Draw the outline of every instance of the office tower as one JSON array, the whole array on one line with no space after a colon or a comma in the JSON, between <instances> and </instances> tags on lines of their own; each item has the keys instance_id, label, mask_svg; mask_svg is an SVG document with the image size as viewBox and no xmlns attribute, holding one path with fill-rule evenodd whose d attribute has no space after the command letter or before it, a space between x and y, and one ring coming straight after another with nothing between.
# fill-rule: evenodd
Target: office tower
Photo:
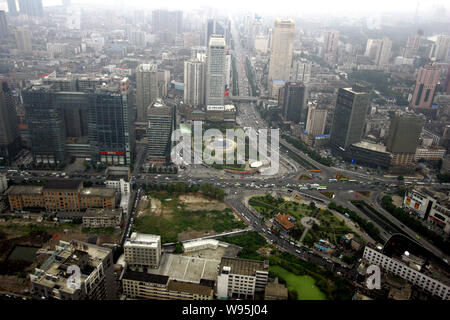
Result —
<instances>
[{"instance_id":1,"label":"office tower","mask_svg":"<svg viewBox=\"0 0 450 320\"><path fill-rule=\"evenodd\" d=\"M0 89L0 160L12 160L19 152L21 147L20 144L20 137L18 129L18 120L15 107L15 99L7 83L2 81Z\"/></svg>"},{"instance_id":2,"label":"office tower","mask_svg":"<svg viewBox=\"0 0 450 320\"><path fill-rule=\"evenodd\" d=\"M225 95L228 96L228 92L231 87L232 67L231 61L232 62L231 52L229 50L226 54L225 61Z\"/></svg>"},{"instance_id":3,"label":"office tower","mask_svg":"<svg viewBox=\"0 0 450 320\"><path fill-rule=\"evenodd\" d=\"M208 19L207 22L206 34L205 41L207 47L208 45L212 35L218 35L222 36L225 40L226 45L230 45L231 36L230 33L230 20L220 21L216 19Z\"/></svg>"},{"instance_id":4,"label":"office tower","mask_svg":"<svg viewBox=\"0 0 450 320\"><path fill-rule=\"evenodd\" d=\"M382 40L380 39L368 39L367 41L365 53L365 56L369 57L372 61L376 61L380 51L382 44Z\"/></svg>"},{"instance_id":5,"label":"office tower","mask_svg":"<svg viewBox=\"0 0 450 320\"><path fill-rule=\"evenodd\" d=\"M8 13L13 16L19 15L18 14L18 12L16 4L16 0L7 0L8 8Z\"/></svg>"},{"instance_id":6,"label":"office tower","mask_svg":"<svg viewBox=\"0 0 450 320\"><path fill-rule=\"evenodd\" d=\"M89 127L89 140L91 148L91 157L93 161L100 161L103 163L112 164L129 165L132 163L131 154L133 147L133 139L131 136L131 113L129 99L130 87L128 78L125 78L120 81L120 87L116 84L106 84L96 89L95 92L89 95L88 117Z\"/></svg>"},{"instance_id":7,"label":"office tower","mask_svg":"<svg viewBox=\"0 0 450 320\"><path fill-rule=\"evenodd\" d=\"M411 107L415 109L427 109L431 108L435 92L440 76L440 71L439 67L433 64L428 64L420 68L416 80L416 84L410 104Z\"/></svg>"},{"instance_id":8,"label":"office tower","mask_svg":"<svg viewBox=\"0 0 450 320\"><path fill-rule=\"evenodd\" d=\"M161 237L158 235L145 234L133 232L130 238L125 242L124 247L125 261L131 270L136 271L146 272L148 268L158 268L160 263L161 255Z\"/></svg>"},{"instance_id":9,"label":"office tower","mask_svg":"<svg viewBox=\"0 0 450 320\"><path fill-rule=\"evenodd\" d=\"M207 65L206 90L206 105L224 105L225 75L225 64L226 48L225 41L223 37L216 37L213 35L210 39L208 48Z\"/></svg>"},{"instance_id":10,"label":"office tower","mask_svg":"<svg viewBox=\"0 0 450 320\"><path fill-rule=\"evenodd\" d=\"M17 0L19 1L20 13L23 14L27 14L28 16L32 16L43 17L44 13L43 7L42 0Z\"/></svg>"},{"instance_id":11,"label":"office tower","mask_svg":"<svg viewBox=\"0 0 450 320\"><path fill-rule=\"evenodd\" d=\"M306 131L309 135L314 137L319 136L324 134L325 127L327 115L327 110L325 109L319 109L315 106L311 104L308 108L308 112L306 122Z\"/></svg>"},{"instance_id":12,"label":"office tower","mask_svg":"<svg viewBox=\"0 0 450 320\"><path fill-rule=\"evenodd\" d=\"M345 152L351 144L361 141L364 131L365 121L370 99L368 88L360 84L356 84L351 88L339 88L334 114L331 131L330 142L333 150L337 152Z\"/></svg>"},{"instance_id":13,"label":"office tower","mask_svg":"<svg viewBox=\"0 0 450 320\"><path fill-rule=\"evenodd\" d=\"M447 71L447 75L444 86L445 93L448 95L450 94L450 64Z\"/></svg>"},{"instance_id":14,"label":"office tower","mask_svg":"<svg viewBox=\"0 0 450 320\"><path fill-rule=\"evenodd\" d=\"M162 9L152 10L152 32L155 33L167 31L174 33L181 34L183 31L183 11L170 11Z\"/></svg>"},{"instance_id":15,"label":"office tower","mask_svg":"<svg viewBox=\"0 0 450 320\"><path fill-rule=\"evenodd\" d=\"M0 38L6 37L8 34L8 27L7 22L6 15L5 11L1 10L0 11Z\"/></svg>"},{"instance_id":16,"label":"office tower","mask_svg":"<svg viewBox=\"0 0 450 320\"><path fill-rule=\"evenodd\" d=\"M417 148L424 123L424 118L422 115L418 115L414 113L406 113L402 114L396 114L392 119L389 128L389 132L386 141L387 150L391 152L393 156L392 163L391 161L392 166L409 166L412 162Z\"/></svg>"},{"instance_id":17,"label":"office tower","mask_svg":"<svg viewBox=\"0 0 450 320\"><path fill-rule=\"evenodd\" d=\"M384 66L389 64L389 62L391 55L392 42L389 38L385 37L386 38L383 38L381 43L381 47L379 50L379 52L375 61L376 64L380 66Z\"/></svg>"},{"instance_id":18,"label":"office tower","mask_svg":"<svg viewBox=\"0 0 450 320\"><path fill-rule=\"evenodd\" d=\"M274 25L270 59L268 77L268 84L269 92L274 97L278 97L278 92L274 92L273 87L273 81L278 80L289 81L293 54L293 46L296 32L295 31L295 25L293 20L283 20L277 19Z\"/></svg>"},{"instance_id":19,"label":"office tower","mask_svg":"<svg viewBox=\"0 0 450 320\"><path fill-rule=\"evenodd\" d=\"M335 62L337 59L339 40L339 31L334 30L324 31L324 42L323 46L322 53L324 59L330 62Z\"/></svg>"},{"instance_id":20,"label":"office tower","mask_svg":"<svg viewBox=\"0 0 450 320\"><path fill-rule=\"evenodd\" d=\"M54 164L65 160L65 146L66 138L65 125L63 115L63 110L57 106L55 96L51 86L46 85L25 87L22 93L26 116L26 120L31 139L31 152L36 163Z\"/></svg>"},{"instance_id":21,"label":"office tower","mask_svg":"<svg viewBox=\"0 0 450 320\"><path fill-rule=\"evenodd\" d=\"M136 69L136 91L137 113L137 121L141 122L146 121L147 118L146 113L147 109L159 96L158 92L157 67L155 64L140 64Z\"/></svg>"},{"instance_id":22,"label":"office tower","mask_svg":"<svg viewBox=\"0 0 450 320\"><path fill-rule=\"evenodd\" d=\"M205 86L206 62L195 59L195 60L184 61L184 103L193 107L203 106L205 103Z\"/></svg>"},{"instance_id":23,"label":"office tower","mask_svg":"<svg viewBox=\"0 0 450 320\"><path fill-rule=\"evenodd\" d=\"M283 118L287 121L292 121L295 123L301 122L302 118L303 109L305 94L305 87L302 83L292 82L287 82L280 90L278 97L278 103L282 110L282 114Z\"/></svg>"},{"instance_id":24,"label":"office tower","mask_svg":"<svg viewBox=\"0 0 450 320\"><path fill-rule=\"evenodd\" d=\"M237 298L249 299L254 297L256 293L264 292L268 280L269 268L269 261L263 261L251 260L227 257L222 257L219 269L219 273L217 279L217 295L218 299Z\"/></svg>"},{"instance_id":25,"label":"office tower","mask_svg":"<svg viewBox=\"0 0 450 320\"><path fill-rule=\"evenodd\" d=\"M32 45L31 40L30 33L28 29L23 27L18 27L15 32L16 43L17 47L18 50L24 53L31 53L32 51Z\"/></svg>"},{"instance_id":26,"label":"office tower","mask_svg":"<svg viewBox=\"0 0 450 320\"><path fill-rule=\"evenodd\" d=\"M32 296L36 299L63 300L112 300L117 299L117 287L114 278L114 271L113 254L112 249L99 246L79 241L73 240L70 242L60 241L48 259L37 268L34 273L30 274ZM67 268L77 266L80 270L79 286L71 283L70 279L72 272Z\"/></svg>"},{"instance_id":27,"label":"office tower","mask_svg":"<svg viewBox=\"0 0 450 320\"><path fill-rule=\"evenodd\" d=\"M149 107L147 112L148 122L147 136L148 138L148 151L147 155L150 163L157 163L159 164L168 163L171 149L171 136L175 126L175 108L170 106L165 106L162 102L157 100L153 105Z\"/></svg>"},{"instance_id":28,"label":"office tower","mask_svg":"<svg viewBox=\"0 0 450 320\"><path fill-rule=\"evenodd\" d=\"M446 35L442 34L437 37L437 38L435 42L432 46L429 57L431 59L435 58L437 60L441 61L445 61L448 55L448 54L450 47L450 35Z\"/></svg>"}]
</instances>

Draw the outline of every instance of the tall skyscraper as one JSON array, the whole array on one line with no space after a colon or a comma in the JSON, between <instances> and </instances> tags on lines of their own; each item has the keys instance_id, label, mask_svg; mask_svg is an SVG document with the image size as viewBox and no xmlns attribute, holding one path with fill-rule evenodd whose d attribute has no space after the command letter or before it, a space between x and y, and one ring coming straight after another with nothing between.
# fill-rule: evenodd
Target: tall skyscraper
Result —
<instances>
[{"instance_id":1,"label":"tall skyscraper","mask_svg":"<svg viewBox=\"0 0 450 320\"><path fill-rule=\"evenodd\" d=\"M330 142L333 150L339 153L345 152L351 144L361 141L363 136L366 116L369 107L370 95L368 91L368 88L360 84L356 84L351 88L339 88L331 131Z\"/></svg>"},{"instance_id":2,"label":"tall skyscraper","mask_svg":"<svg viewBox=\"0 0 450 320\"><path fill-rule=\"evenodd\" d=\"M175 108L171 106L166 106L160 101L156 101L153 105L149 107L147 112L148 120L148 127L147 131L148 143L148 151L147 155L150 163L157 163L159 164L168 163L171 149L171 134L175 127Z\"/></svg>"},{"instance_id":3,"label":"tall skyscraper","mask_svg":"<svg viewBox=\"0 0 450 320\"><path fill-rule=\"evenodd\" d=\"M146 112L148 107L159 97L158 92L158 82L157 75L158 73L157 66L153 64L140 64L136 69L136 91L137 113L137 121L142 122L147 120Z\"/></svg>"},{"instance_id":4,"label":"tall skyscraper","mask_svg":"<svg viewBox=\"0 0 450 320\"><path fill-rule=\"evenodd\" d=\"M386 37L382 39L381 46L380 51L379 49L379 54L377 55L376 64L380 66L388 65L391 55L392 41L388 38Z\"/></svg>"},{"instance_id":5,"label":"tall skyscraper","mask_svg":"<svg viewBox=\"0 0 450 320\"><path fill-rule=\"evenodd\" d=\"M386 141L387 150L391 152L393 156L391 165L395 167L400 166L409 166L412 162L417 148L424 123L425 118L421 115L418 115L414 113L406 113L402 114L395 114L391 121Z\"/></svg>"},{"instance_id":6,"label":"tall skyscraper","mask_svg":"<svg viewBox=\"0 0 450 320\"><path fill-rule=\"evenodd\" d=\"M441 61L445 61L447 58L449 53L450 47L450 35L446 35L442 34L437 37L437 38L435 42L432 46L430 53L429 58L434 58L437 60Z\"/></svg>"},{"instance_id":7,"label":"tall skyscraper","mask_svg":"<svg viewBox=\"0 0 450 320\"><path fill-rule=\"evenodd\" d=\"M316 106L312 105L308 107L308 112L306 120L306 126L305 130L309 135L314 137L319 136L324 134L325 127L327 115L327 110L325 109L318 109Z\"/></svg>"},{"instance_id":8,"label":"tall skyscraper","mask_svg":"<svg viewBox=\"0 0 450 320\"><path fill-rule=\"evenodd\" d=\"M224 20L224 21L216 19L208 19L207 22L206 31L206 35L205 40L206 46L208 46L210 39L212 35L220 35L224 38L227 45L229 45L230 39L230 21L228 20Z\"/></svg>"},{"instance_id":9,"label":"tall skyscraper","mask_svg":"<svg viewBox=\"0 0 450 320\"><path fill-rule=\"evenodd\" d=\"M8 13L13 16L19 15L18 14L18 12L16 4L16 0L7 0L8 8Z\"/></svg>"},{"instance_id":10,"label":"tall skyscraper","mask_svg":"<svg viewBox=\"0 0 450 320\"><path fill-rule=\"evenodd\" d=\"M184 103L193 107L203 106L205 103L205 87L206 65L205 61L195 59L184 62Z\"/></svg>"},{"instance_id":11,"label":"tall skyscraper","mask_svg":"<svg viewBox=\"0 0 450 320\"><path fill-rule=\"evenodd\" d=\"M411 107L415 109L427 109L431 108L434 96L435 91L440 77L440 71L439 67L433 64L428 64L420 68L416 80L416 84L410 104Z\"/></svg>"},{"instance_id":12,"label":"tall skyscraper","mask_svg":"<svg viewBox=\"0 0 450 320\"><path fill-rule=\"evenodd\" d=\"M116 84L112 84L99 87L89 97L89 140L91 148L91 154L92 160L104 163L118 165L130 165L132 160L133 138L131 132L131 118L129 100L130 87L128 78L123 78L120 83L120 88Z\"/></svg>"},{"instance_id":13,"label":"tall skyscraper","mask_svg":"<svg viewBox=\"0 0 450 320\"><path fill-rule=\"evenodd\" d=\"M297 123L302 120L303 108L305 96L305 88L303 84L294 82L287 82L280 90L278 97L279 104L282 108L282 112L283 118L287 121L294 121L292 122Z\"/></svg>"},{"instance_id":14,"label":"tall skyscraper","mask_svg":"<svg viewBox=\"0 0 450 320\"><path fill-rule=\"evenodd\" d=\"M31 53L32 51L32 45L31 40L30 33L28 29L24 27L18 27L15 32L15 35L17 48L20 52L27 53Z\"/></svg>"},{"instance_id":15,"label":"tall skyscraper","mask_svg":"<svg viewBox=\"0 0 450 320\"><path fill-rule=\"evenodd\" d=\"M444 91L445 89L446 94L450 94L450 64L447 71L447 75L444 86Z\"/></svg>"},{"instance_id":16,"label":"tall skyscraper","mask_svg":"<svg viewBox=\"0 0 450 320\"><path fill-rule=\"evenodd\" d=\"M408 39L405 52L405 56L409 58L413 57L417 54L420 47L421 41L421 34L419 33L414 36L410 37L408 37Z\"/></svg>"},{"instance_id":17,"label":"tall skyscraper","mask_svg":"<svg viewBox=\"0 0 450 320\"><path fill-rule=\"evenodd\" d=\"M56 103L55 95L50 85L42 85L40 86L32 86L25 88L22 92L26 116L26 120L31 139L31 152L36 163L53 164L64 161L65 155L66 132L63 111Z\"/></svg>"},{"instance_id":18,"label":"tall skyscraper","mask_svg":"<svg viewBox=\"0 0 450 320\"><path fill-rule=\"evenodd\" d=\"M216 37L212 35L208 46L207 65L206 90L206 105L224 105L225 81L225 66L226 46L225 41L223 37Z\"/></svg>"},{"instance_id":19,"label":"tall skyscraper","mask_svg":"<svg viewBox=\"0 0 450 320\"><path fill-rule=\"evenodd\" d=\"M340 34L339 31L333 30L329 30L325 32L324 33L324 41L322 53L324 59L330 62L336 62L337 58L338 51L339 39Z\"/></svg>"},{"instance_id":20,"label":"tall skyscraper","mask_svg":"<svg viewBox=\"0 0 450 320\"><path fill-rule=\"evenodd\" d=\"M272 90L273 86L272 82L276 80L289 81L292 62L294 41L296 32L295 31L295 25L293 20L283 20L277 19L274 25L269 67L268 78L268 83L269 93L274 97L278 96L278 90Z\"/></svg>"},{"instance_id":21,"label":"tall skyscraper","mask_svg":"<svg viewBox=\"0 0 450 320\"><path fill-rule=\"evenodd\" d=\"M5 11L1 10L0 11L0 38L5 37L8 35L8 27L7 22L6 15Z\"/></svg>"},{"instance_id":22,"label":"tall skyscraper","mask_svg":"<svg viewBox=\"0 0 450 320\"><path fill-rule=\"evenodd\" d=\"M382 40L380 39L368 39L367 41L365 53L365 56L369 57L372 61L376 61L380 51L382 44Z\"/></svg>"},{"instance_id":23,"label":"tall skyscraper","mask_svg":"<svg viewBox=\"0 0 450 320\"><path fill-rule=\"evenodd\" d=\"M42 0L17 0L19 1L20 13L22 14L26 14L29 16L34 16L43 17L44 15Z\"/></svg>"},{"instance_id":24,"label":"tall skyscraper","mask_svg":"<svg viewBox=\"0 0 450 320\"><path fill-rule=\"evenodd\" d=\"M20 150L20 137L18 129L18 120L15 107L15 100L10 88L8 86L7 82L2 82L0 89L0 154L1 160L12 160L14 157Z\"/></svg>"}]
</instances>

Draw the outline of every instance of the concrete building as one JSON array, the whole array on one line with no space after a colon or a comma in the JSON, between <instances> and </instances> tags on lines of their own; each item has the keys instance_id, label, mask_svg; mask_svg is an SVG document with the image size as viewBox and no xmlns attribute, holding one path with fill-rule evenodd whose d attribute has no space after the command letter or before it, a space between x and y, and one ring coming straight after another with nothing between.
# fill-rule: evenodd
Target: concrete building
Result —
<instances>
[{"instance_id":1,"label":"concrete building","mask_svg":"<svg viewBox=\"0 0 450 320\"><path fill-rule=\"evenodd\" d=\"M268 46L269 42L269 40L267 36L261 35L257 35L254 39L254 49L258 52L263 53L261 54L266 54L269 48Z\"/></svg>"},{"instance_id":2,"label":"concrete building","mask_svg":"<svg viewBox=\"0 0 450 320\"><path fill-rule=\"evenodd\" d=\"M356 83L352 88L339 88L331 131L330 141L333 152L342 153L352 144L361 141L363 136L365 123L370 97L367 87Z\"/></svg>"},{"instance_id":3,"label":"concrete building","mask_svg":"<svg viewBox=\"0 0 450 320\"><path fill-rule=\"evenodd\" d=\"M435 42L432 46L430 52L429 58L434 59L440 61L444 61L447 59L450 48L450 35L440 34L437 38Z\"/></svg>"},{"instance_id":4,"label":"concrete building","mask_svg":"<svg viewBox=\"0 0 450 320\"><path fill-rule=\"evenodd\" d=\"M327 116L327 110L325 109L318 109L317 106L313 105L309 105L308 108L308 113L306 119L306 127L305 129L307 133L308 134L314 137L319 136L324 134Z\"/></svg>"},{"instance_id":5,"label":"concrete building","mask_svg":"<svg viewBox=\"0 0 450 320\"><path fill-rule=\"evenodd\" d=\"M414 160L417 161L421 160L432 161L437 161L443 159L446 153L446 149L438 147L432 147L428 148L424 147L420 147L416 149L416 152L414 156Z\"/></svg>"},{"instance_id":6,"label":"concrete building","mask_svg":"<svg viewBox=\"0 0 450 320\"><path fill-rule=\"evenodd\" d=\"M339 31L333 30L327 30L329 31L325 31L323 35L324 41L322 49L322 57L327 61L333 63L337 61L338 48L339 42L339 38L340 34Z\"/></svg>"},{"instance_id":7,"label":"concrete building","mask_svg":"<svg viewBox=\"0 0 450 320\"><path fill-rule=\"evenodd\" d=\"M226 49L225 38L216 36L212 35L208 47L207 64L206 87L206 96L205 101L206 105L224 105L225 83L225 69Z\"/></svg>"},{"instance_id":8,"label":"concrete building","mask_svg":"<svg viewBox=\"0 0 450 320\"><path fill-rule=\"evenodd\" d=\"M274 79L275 80L289 81L291 69L293 53L293 49L296 32L295 29L295 25L293 20L283 20L277 19L274 24L271 46L271 50L268 75L268 83L269 93L274 92L272 89Z\"/></svg>"},{"instance_id":9,"label":"concrete building","mask_svg":"<svg viewBox=\"0 0 450 320\"><path fill-rule=\"evenodd\" d=\"M118 191L122 195L128 195L131 191L130 181L131 173L129 167L119 167L111 166L106 169L105 176L105 184L107 188L112 188Z\"/></svg>"},{"instance_id":10,"label":"concrete building","mask_svg":"<svg viewBox=\"0 0 450 320\"><path fill-rule=\"evenodd\" d=\"M15 97L12 93L12 91L8 86L7 82L2 82L0 89L0 160L7 162L13 160L15 156L19 153L21 149L20 134L18 128L18 119L16 111Z\"/></svg>"},{"instance_id":11,"label":"concrete building","mask_svg":"<svg viewBox=\"0 0 450 320\"><path fill-rule=\"evenodd\" d=\"M268 281L269 265L268 261L258 261L226 257L222 257L219 269L219 274L217 278L217 298L221 299L225 299L233 297L240 297L245 299L254 298L256 293L263 293Z\"/></svg>"},{"instance_id":12,"label":"concrete building","mask_svg":"<svg viewBox=\"0 0 450 320\"><path fill-rule=\"evenodd\" d=\"M293 121L294 123L298 123L304 119L304 110L303 110L305 98L305 87L302 83L296 82L287 82L279 91L278 100L278 104L282 109L282 114L283 118L287 121Z\"/></svg>"},{"instance_id":13,"label":"concrete building","mask_svg":"<svg viewBox=\"0 0 450 320\"><path fill-rule=\"evenodd\" d=\"M404 56L408 58L412 58L412 57L416 56L419 50L421 42L421 33L420 35L419 33L414 36L408 37L407 46L406 44L405 54Z\"/></svg>"},{"instance_id":14,"label":"concrete building","mask_svg":"<svg viewBox=\"0 0 450 320\"><path fill-rule=\"evenodd\" d=\"M386 141L387 150L392 153L393 157L392 162L392 166L397 167L406 167L410 166L414 158L419 141L420 135L421 134L424 122L424 116L411 113L405 113L403 114L397 114L392 118Z\"/></svg>"},{"instance_id":15,"label":"concrete building","mask_svg":"<svg viewBox=\"0 0 450 320\"><path fill-rule=\"evenodd\" d=\"M161 238L159 235L155 235L145 234L133 232L130 238L125 242L124 247L125 258L126 262L130 269L134 271L140 271L147 272L148 269L153 268L158 268L160 263L161 257Z\"/></svg>"},{"instance_id":16,"label":"concrete building","mask_svg":"<svg viewBox=\"0 0 450 320\"><path fill-rule=\"evenodd\" d=\"M31 53L32 51L32 45L30 33L28 29L24 27L17 27L15 33L16 45L18 50L23 53Z\"/></svg>"},{"instance_id":17,"label":"concrete building","mask_svg":"<svg viewBox=\"0 0 450 320\"><path fill-rule=\"evenodd\" d=\"M153 105L148 108L147 113L148 127L147 131L148 145L147 144L148 151L147 155L148 159L151 163L160 163L160 164L168 162L171 148L171 136L172 132L175 128L175 108L171 106L167 106L158 99Z\"/></svg>"},{"instance_id":18,"label":"concrete building","mask_svg":"<svg viewBox=\"0 0 450 320\"><path fill-rule=\"evenodd\" d=\"M137 122L146 121L147 117L146 113L147 109L159 96L158 84L157 75L158 69L156 65L152 64L140 64L136 69L136 92L137 114Z\"/></svg>"},{"instance_id":19,"label":"concrete building","mask_svg":"<svg viewBox=\"0 0 450 320\"><path fill-rule=\"evenodd\" d=\"M301 61L295 61L293 71L291 75L291 80L295 82L301 82L305 84L309 83L311 78L311 72L312 64L309 62L299 60Z\"/></svg>"},{"instance_id":20,"label":"concrete building","mask_svg":"<svg viewBox=\"0 0 450 320\"><path fill-rule=\"evenodd\" d=\"M369 57L375 64L379 66L383 66L388 65L391 55L392 42L389 38L385 37L382 39L368 39L366 47L365 56Z\"/></svg>"},{"instance_id":21,"label":"concrete building","mask_svg":"<svg viewBox=\"0 0 450 320\"><path fill-rule=\"evenodd\" d=\"M432 295L443 300L450 300L450 287L447 281L443 282L439 279L434 278L426 274L425 269L418 266L415 262L408 259L409 253L401 258L396 258L390 257L376 250L366 246L364 250L363 257L368 263L377 265L387 272L391 273L402 278L415 285Z\"/></svg>"},{"instance_id":22,"label":"concrete building","mask_svg":"<svg viewBox=\"0 0 450 320\"><path fill-rule=\"evenodd\" d=\"M276 279L272 282L269 282L267 285L265 289L264 300L287 300L288 298L288 290L285 285L281 284L278 282L278 278L274 278Z\"/></svg>"},{"instance_id":23,"label":"concrete building","mask_svg":"<svg viewBox=\"0 0 450 320\"><path fill-rule=\"evenodd\" d=\"M440 76L440 69L437 65L433 64L428 64L420 68L416 79L416 83L412 98L410 102L410 106L414 109L418 111L422 111L424 109L430 109L433 102L435 92Z\"/></svg>"},{"instance_id":24,"label":"concrete building","mask_svg":"<svg viewBox=\"0 0 450 320\"><path fill-rule=\"evenodd\" d=\"M114 228L119 227L122 220L122 209L121 208L117 209L87 209L85 213L82 217L82 224L83 228Z\"/></svg>"},{"instance_id":25,"label":"concrete building","mask_svg":"<svg viewBox=\"0 0 450 320\"><path fill-rule=\"evenodd\" d=\"M44 16L44 11L43 7L42 0L18 0L20 10L20 14L25 14L29 16L42 17Z\"/></svg>"},{"instance_id":26,"label":"concrete building","mask_svg":"<svg viewBox=\"0 0 450 320\"><path fill-rule=\"evenodd\" d=\"M195 108L200 106L204 106L205 102L206 86L206 62L197 59L193 60L185 61L184 64L184 103Z\"/></svg>"},{"instance_id":27,"label":"concrete building","mask_svg":"<svg viewBox=\"0 0 450 320\"><path fill-rule=\"evenodd\" d=\"M7 21L6 14L4 10L0 10L0 38L3 38L7 36L8 34L8 26Z\"/></svg>"},{"instance_id":28,"label":"concrete building","mask_svg":"<svg viewBox=\"0 0 450 320\"><path fill-rule=\"evenodd\" d=\"M45 262L30 275L32 296L37 299L78 300L112 300L117 298L117 291L116 284L114 280L113 261L113 255L111 249L106 248L83 242L73 240L70 243L62 241L56 246L55 250ZM75 267L79 268L80 274L79 283L71 283L69 279L73 271L69 269Z\"/></svg>"},{"instance_id":29,"label":"concrete building","mask_svg":"<svg viewBox=\"0 0 450 320\"><path fill-rule=\"evenodd\" d=\"M154 33L165 32L169 32L175 34L181 34L183 31L183 12L178 10L171 11L164 9L158 9L152 11L152 32Z\"/></svg>"},{"instance_id":30,"label":"concrete building","mask_svg":"<svg viewBox=\"0 0 450 320\"><path fill-rule=\"evenodd\" d=\"M375 168L388 169L390 168L392 160L392 154L386 150L386 146L379 144L372 143L367 141L360 141L349 146L349 158L357 164L359 164Z\"/></svg>"}]
</instances>

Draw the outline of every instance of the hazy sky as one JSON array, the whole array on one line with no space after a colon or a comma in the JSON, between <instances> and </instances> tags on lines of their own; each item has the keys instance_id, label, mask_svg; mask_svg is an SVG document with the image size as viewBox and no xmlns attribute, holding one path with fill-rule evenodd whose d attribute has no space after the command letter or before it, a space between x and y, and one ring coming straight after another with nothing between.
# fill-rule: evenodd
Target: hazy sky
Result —
<instances>
[{"instance_id":1,"label":"hazy sky","mask_svg":"<svg viewBox=\"0 0 450 320\"><path fill-rule=\"evenodd\" d=\"M402 12L408 14L414 14L418 2L420 3L419 8L419 14L435 12L438 6L444 6L447 16L450 12L450 1L446 0L352 0L243 0L172 0L166 1L132 0L71 0L75 4L103 4L109 6L114 3L118 4L122 3L126 9L131 8L141 8L150 9L163 7L169 9L191 10L203 7L213 7L219 9L225 9L236 12L255 12L263 15L266 14L300 16L304 14L322 14L339 15L351 13L373 14L391 12ZM59 5L61 0L43 0L44 6ZM0 0L0 7L6 8L6 0Z\"/></svg>"}]
</instances>

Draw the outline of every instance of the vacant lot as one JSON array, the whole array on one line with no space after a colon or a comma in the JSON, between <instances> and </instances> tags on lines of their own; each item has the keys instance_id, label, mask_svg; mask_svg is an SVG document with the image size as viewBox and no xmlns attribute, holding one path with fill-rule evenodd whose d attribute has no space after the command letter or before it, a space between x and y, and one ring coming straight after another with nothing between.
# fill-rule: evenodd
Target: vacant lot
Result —
<instances>
[{"instance_id":1,"label":"vacant lot","mask_svg":"<svg viewBox=\"0 0 450 320\"><path fill-rule=\"evenodd\" d=\"M161 235L163 242L174 242L203 236L213 234L244 228L245 224L235 216L234 212L222 202L199 195L178 195L163 193L152 193L143 199L139 205L138 213L134 227L137 232L156 234Z\"/></svg>"}]
</instances>

